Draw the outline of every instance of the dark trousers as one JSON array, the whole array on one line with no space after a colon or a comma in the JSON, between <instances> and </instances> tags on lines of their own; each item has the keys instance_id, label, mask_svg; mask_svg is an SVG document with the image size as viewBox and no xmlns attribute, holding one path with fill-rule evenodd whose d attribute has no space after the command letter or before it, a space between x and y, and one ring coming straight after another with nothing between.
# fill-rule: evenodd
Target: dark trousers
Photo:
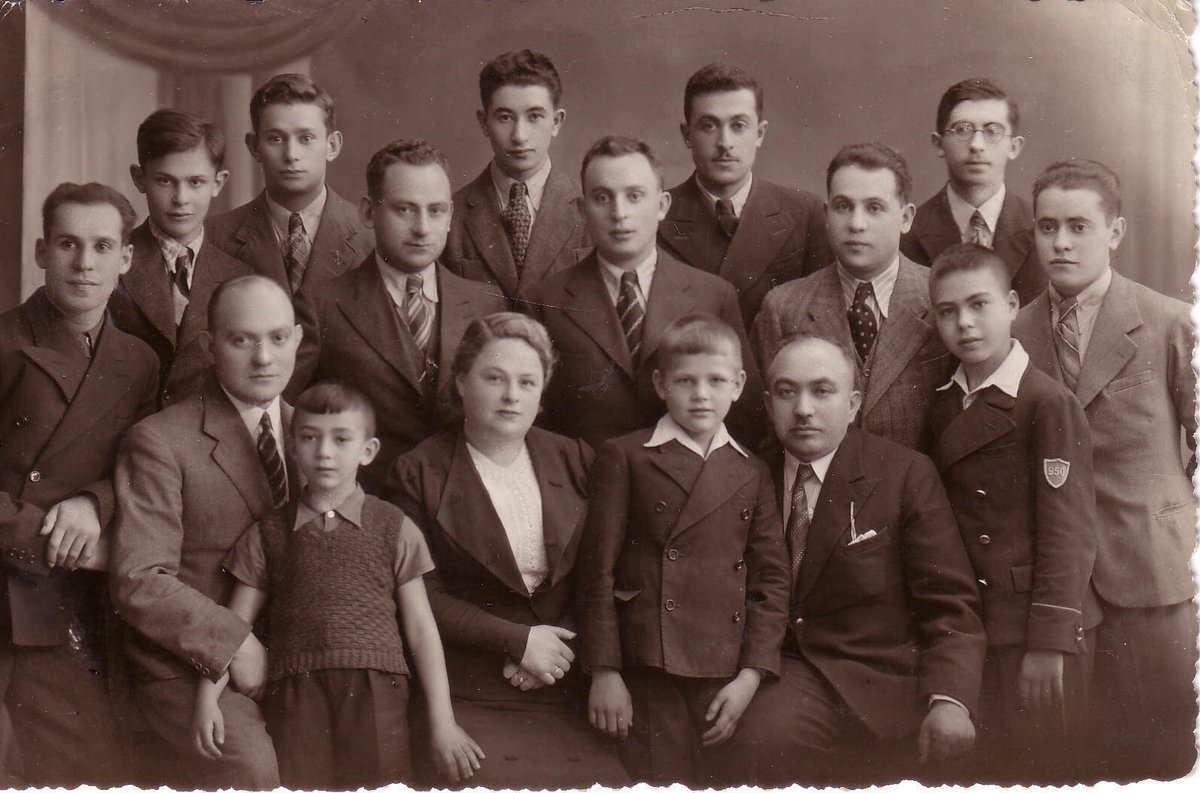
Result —
<instances>
[{"instance_id":1,"label":"dark trousers","mask_svg":"<svg viewBox=\"0 0 1200 793\"><path fill-rule=\"evenodd\" d=\"M663 785L679 782L693 788L710 787L712 783L701 738L710 725L705 719L709 704L729 679L689 678L679 677L654 668L636 667L622 671L622 677L630 693L633 707L633 716L628 737L620 746L621 759L633 780Z\"/></svg>"},{"instance_id":2,"label":"dark trousers","mask_svg":"<svg viewBox=\"0 0 1200 793\"><path fill-rule=\"evenodd\" d=\"M408 719L409 682L407 676L366 669L328 669L284 678L269 684L265 700L266 720L278 756L280 780L285 787L298 789L347 790L378 787L397 782L412 782Z\"/></svg>"}]
</instances>

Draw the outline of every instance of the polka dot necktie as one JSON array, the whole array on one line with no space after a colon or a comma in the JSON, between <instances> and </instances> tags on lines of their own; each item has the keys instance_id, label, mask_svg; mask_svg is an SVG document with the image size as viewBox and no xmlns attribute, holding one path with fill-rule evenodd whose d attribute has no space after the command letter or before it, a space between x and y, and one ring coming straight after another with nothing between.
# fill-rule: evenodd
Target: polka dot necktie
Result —
<instances>
[{"instance_id":1,"label":"polka dot necktie","mask_svg":"<svg viewBox=\"0 0 1200 793\"><path fill-rule=\"evenodd\" d=\"M526 183L514 182L510 189L509 200L502 215L502 220L510 245L515 266L519 272L523 267L530 239L532 220L530 209L526 198L528 192Z\"/></svg>"},{"instance_id":2,"label":"polka dot necktie","mask_svg":"<svg viewBox=\"0 0 1200 793\"><path fill-rule=\"evenodd\" d=\"M853 302L848 311L847 316L854 345L860 359L865 362L869 356L878 333L878 323L867 301L874 296L872 284L868 282L862 282L857 286L854 296Z\"/></svg>"}]
</instances>

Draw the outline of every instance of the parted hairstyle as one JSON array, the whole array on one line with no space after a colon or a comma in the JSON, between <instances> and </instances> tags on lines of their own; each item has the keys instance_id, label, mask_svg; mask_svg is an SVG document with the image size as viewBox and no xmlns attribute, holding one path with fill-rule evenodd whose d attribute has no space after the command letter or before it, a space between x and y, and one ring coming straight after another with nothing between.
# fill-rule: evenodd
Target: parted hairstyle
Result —
<instances>
[{"instance_id":1,"label":"parted hairstyle","mask_svg":"<svg viewBox=\"0 0 1200 793\"><path fill-rule=\"evenodd\" d=\"M950 114L957 105L965 101L997 99L1005 101L1008 109L1008 118L1011 134L1017 134L1019 122L1019 112L1017 104L1006 92L993 82L985 78L969 78L955 84L945 91L939 102L936 113L936 133L941 134L945 133Z\"/></svg>"},{"instance_id":2,"label":"parted hairstyle","mask_svg":"<svg viewBox=\"0 0 1200 793\"><path fill-rule=\"evenodd\" d=\"M373 203L379 203L382 198L382 190L387 168L398 162L416 166L436 164L450 177L448 161L444 154L438 149L422 139L400 139L388 144L374 154L368 164L366 175L368 194Z\"/></svg>"},{"instance_id":3,"label":"parted hairstyle","mask_svg":"<svg viewBox=\"0 0 1200 793\"><path fill-rule=\"evenodd\" d=\"M293 431L298 425L297 417L301 413L316 415L332 415L349 412L357 412L362 416L366 438L374 437L376 429L376 419L374 407L366 395L353 386L338 380L326 380L311 385L302 392L295 402L292 424Z\"/></svg>"},{"instance_id":4,"label":"parted hairstyle","mask_svg":"<svg viewBox=\"0 0 1200 793\"><path fill-rule=\"evenodd\" d=\"M848 144L840 149L829 164L826 177L826 186L828 195L834 174L843 167L856 166L868 170L888 169L895 175L897 194L901 204L908 204L911 192L912 180L906 161L900 153L890 147L878 142Z\"/></svg>"},{"instance_id":5,"label":"parted hairstyle","mask_svg":"<svg viewBox=\"0 0 1200 793\"><path fill-rule=\"evenodd\" d=\"M754 93L757 117L762 118L764 105L764 94L762 86L753 75L738 66L716 62L702 67L690 77L685 87L684 104L684 121L690 124L693 101L696 97L704 94L749 89Z\"/></svg>"},{"instance_id":6,"label":"parted hairstyle","mask_svg":"<svg viewBox=\"0 0 1200 793\"><path fill-rule=\"evenodd\" d=\"M494 58L485 65L479 74L479 88L482 107L486 112L490 107L490 103L495 92L506 85L527 86L544 86L549 92L555 109L561 101L562 87L560 77L551 59L544 54L527 49L502 54Z\"/></svg>"},{"instance_id":7,"label":"parted hairstyle","mask_svg":"<svg viewBox=\"0 0 1200 793\"><path fill-rule=\"evenodd\" d=\"M540 322L523 314L512 312L497 312L476 319L468 326L456 351L452 365L452 373L456 379L467 374L473 366L484 347L491 341L497 339L516 339L526 342L537 354L543 369L544 384L549 382L558 361L548 332Z\"/></svg>"},{"instance_id":8,"label":"parted hairstyle","mask_svg":"<svg viewBox=\"0 0 1200 793\"><path fill-rule=\"evenodd\" d=\"M617 157L633 154L639 154L645 157L649 163L657 178L659 189L663 189L664 183L663 168L661 163L644 141L630 137L615 135L608 135L594 142L584 156L580 172L581 178L581 185L584 185L586 172L591 162L598 157Z\"/></svg>"},{"instance_id":9,"label":"parted hairstyle","mask_svg":"<svg viewBox=\"0 0 1200 793\"><path fill-rule=\"evenodd\" d=\"M42 207L43 239L49 241L55 214L59 207L65 204L95 205L108 204L116 209L121 219L121 245L127 245L137 218L136 214L131 205L124 195L109 186L95 182L80 184L69 182L64 182L55 187L45 199Z\"/></svg>"},{"instance_id":10,"label":"parted hairstyle","mask_svg":"<svg viewBox=\"0 0 1200 793\"><path fill-rule=\"evenodd\" d=\"M772 390L774 382L777 376L776 363L781 352L788 347L797 344L816 341L825 343L835 348L845 360L852 374L852 389L862 393L864 386L862 374L859 367L857 354L848 344L837 338L818 333L802 332L784 338L780 343L767 366L766 375L766 387L768 392Z\"/></svg>"},{"instance_id":11,"label":"parted hairstyle","mask_svg":"<svg viewBox=\"0 0 1200 793\"><path fill-rule=\"evenodd\" d=\"M929 290L932 296L935 285L948 275L961 272L991 272L1000 286L1002 293L1006 293L1012 289L1012 278L1004 261L990 249L975 243L956 243L945 249L932 263L929 278Z\"/></svg>"},{"instance_id":12,"label":"parted hairstyle","mask_svg":"<svg viewBox=\"0 0 1200 793\"><path fill-rule=\"evenodd\" d=\"M1033 182L1033 198L1035 211L1038 197L1046 188L1055 187L1064 190L1086 189L1094 192L1099 196L1106 219L1110 223L1121 214L1120 182L1116 173L1100 162L1084 159L1073 159L1053 163L1040 173Z\"/></svg>"},{"instance_id":13,"label":"parted hairstyle","mask_svg":"<svg viewBox=\"0 0 1200 793\"><path fill-rule=\"evenodd\" d=\"M217 126L194 114L171 108L163 108L151 113L138 127L136 141L138 162L144 169L148 162L172 153L187 152L199 147L203 148L215 170L222 169L225 153L225 142L223 134Z\"/></svg>"},{"instance_id":14,"label":"parted hairstyle","mask_svg":"<svg viewBox=\"0 0 1200 793\"><path fill-rule=\"evenodd\" d=\"M265 107L272 104L313 104L324 110L327 133L336 129L335 104L331 96L307 75L291 73L275 75L262 84L251 99L250 112L252 127L255 134L259 134L262 111Z\"/></svg>"},{"instance_id":15,"label":"parted hairstyle","mask_svg":"<svg viewBox=\"0 0 1200 793\"><path fill-rule=\"evenodd\" d=\"M678 357L701 354L718 355L727 355L735 361L735 367L739 369L743 366L741 343L736 331L727 323L715 316L705 313L694 313L676 319L664 329L655 354L655 366L659 371L666 372Z\"/></svg>"}]
</instances>

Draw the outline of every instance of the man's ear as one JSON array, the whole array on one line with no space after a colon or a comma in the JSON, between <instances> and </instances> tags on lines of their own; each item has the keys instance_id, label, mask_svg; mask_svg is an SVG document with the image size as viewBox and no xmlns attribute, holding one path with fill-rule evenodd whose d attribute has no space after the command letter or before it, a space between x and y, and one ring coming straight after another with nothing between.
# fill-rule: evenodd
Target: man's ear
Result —
<instances>
[{"instance_id":1,"label":"man's ear","mask_svg":"<svg viewBox=\"0 0 1200 793\"><path fill-rule=\"evenodd\" d=\"M939 133L935 132L930 134L930 142L935 151L936 156L943 159L945 158L945 152L942 144L943 136Z\"/></svg>"},{"instance_id":2,"label":"man's ear","mask_svg":"<svg viewBox=\"0 0 1200 793\"><path fill-rule=\"evenodd\" d=\"M681 136L687 148L691 149L690 134L690 128L686 121L680 124L679 128Z\"/></svg>"},{"instance_id":3,"label":"man's ear","mask_svg":"<svg viewBox=\"0 0 1200 793\"><path fill-rule=\"evenodd\" d=\"M851 408L850 413L850 418L851 424L857 417L858 411L861 406L862 400L862 393L857 390L853 390L850 395L849 398Z\"/></svg>"},{"instance_id":4,"label":"man's ear","mask_svg":"<svg viewBox=\"0 0 1200 793\"><path fill-rule=\"evenodd\" d=\"M141 166L137 164L130 164L130 176L138 192L142 194L146 194L145 173Z\"/></svg>"},{"instance_id":5,"label":"man's ear","mask_svg":"<svg viewBox=\"0 0 1200 793\"><path fill-rule=\"evenodd\" d=\"M358 209L360 219L364 226L369 229L373 229L374 202L369 195L364 195L360 200Z\"/></svg>"},{"instance_id":6,"label":"man's ear","mask_svg":"<svg viewBox=\"0 0 1200 793\"><path fill-rule=\"evenodd\" d=\"M213 360L213 350L214 338L210 330L206 329L201 332L199 337L199 341L202 349L210 362Z\"/></svg>"},{"instance_id":7,"label":"man's ear","mask_svg":"<svg viewBox=\"0 0 1200 793\"><path fill-rule=\"evenodd\" d=\"M252 132L247 132L244 138L244 142L248 151L256 162L261 162L261 158L257 148L258 142L258 136Z\"/></svg>"},{"instance_id":8,"label":"man's ear","mask_svg":"<svg viewBox=\"0 0 1200 793\"><path fill-rule=\"evenodd\" d=\"M652 381L655 391L659 398L665 400L667 393L662 373L657 367L652 373Z\"/></svg>"},{"instance_id":9,"label":"man's ear","mask_svg":"<svg viewBox=\"0 0 1200 793\"><path fill-rule=\"evenodd\" d=\"M326 162L333 162L339 155L343 147L343 137L341 131L335 130L327 136L327 145Z\"/></svg>"},{"instance_id":10,"label":"man's ear","mask_svg":"<svg viewBox=\"0 0 1200 793\"><path fill-rule=\"evenodd\" d=\"M213 190L212 195L214 198L218 196L225 185L226 184L230 174L228 170L218 170L214 176Z\"/></svg>"}]
</instances>

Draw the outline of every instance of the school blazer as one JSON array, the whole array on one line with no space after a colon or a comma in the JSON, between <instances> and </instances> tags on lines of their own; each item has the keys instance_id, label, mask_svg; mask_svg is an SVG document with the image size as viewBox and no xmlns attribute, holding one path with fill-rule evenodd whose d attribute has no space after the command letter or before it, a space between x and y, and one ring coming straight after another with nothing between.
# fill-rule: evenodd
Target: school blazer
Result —
<instances>
[{"instance_id":1,"label":"school blazer","mask_svg":"<svg viewBox=\"0 0 1200 793\"><path fill-rule=\"evenodd\" d=\"M557 702L583 698L583 680L575 664L564 679L549 687L523 693L513 687L500 673L506 657L519 662L524 653L530 626L546 624L575 629L574 590L576 560L587 506L587 477L595 455L584 443L532 427L525 441L539 484L549 576L530 594L521 577L506 533L469 455L464 434L458 429L446 430L432 436L394 462L390 484L391 498L424 532L437 568L425 576L430 602L443 639L452 695L470 699Z\"/></svg>"},{"instance_id":2,"label":"school blazer","mask_svg":"<svg viewBox=\"0 0 1200 793\"><path fill-rule=\"evenodd\" d=\"M1025 305L1046 289L1047 281L1045 273L1039 262L1033 236L1033 213L1028 203L1009 190L1005 196L993 236L993 250L1006 264L1021 305ZM910 230L901 237L901 251L913 261L928 266L947 248L962 241L960 232L951 212L947 193L948 187L944 186L939 192L918 207Z\"/></svg>"},{"instance_id":3,"label":"school blazer","mask_svg":"<svg viewBox=\"0 0 1200 793\"><path fill-rule=\"evenodd\" d=\"M872 353L866 364L858 363L866 387L855 425L923 453L930 448L928 420L937 387L948 381L956 363L943 346L935 328L928 293L928 270L902 256L887 318L881 323ZM798 333L814 334L840 341L849 351L854 349L847 316L847 307L835 265L807 277L778 287L768 294L751 333L761 368L765 370L784 341Z\"/></svg>"},{"instance_id":4,"label":"school blazer","mask_svg":"<svg viewBox=\"0 0 1200 793\"><path fill-rule=\"evenodd\" d=\"M0 316L0 607L6 610L14 646L54 646L66 643L74 605L103 583L103 576L86 571L50 570L45 564L46 537L38 534L47 510L73 495L88 494L96 499L101 527L108 537L114 512L113 463L123 431L153 410L158 377L155 356L143 343L106 322L90 364L73 349L78 342L47 298L43 286L19 306Z\"/></svg>"},{"instance_id":5,"label":"school blazer","mask_svg":"<svg viewBox=\"0 0 1200 793\"><path fill-rule=\"evenodd\" d=\"M537 285L549 275L576 264L587 254L591 247L582 214L582 200L579 186L563 168L552 166L534 222L523 268L518 274L503 223L489 164L477 178L453 194L454 211L443 261L448 269L460 277L487 284L502 291L514 307L528 302Z\"/></svg>"},{"instance_id":6,"label":"school blazer","mask_svg":"<svg viewBox=\"0 0 1200 793\"><path fill-rule=\"evenodd\" d=\"M651 449L644 446L654 431L646 429L609 441L601 448L592 479L590 510L584 530L579 577L584 664L590 668L652 667L682 677L727 678L742 668L757 668L774 676L780 672L780 650L786 627L789 574L787 554L770 474L764 462L726 445L712 452L706 461L674 440Z\"/></svg>"},{"instance_id":7,"label":"school blazer","mask_svg":"<svg viewBox=\"0 0 1200 793\"><path fill-rule=\"evenodd\" d=\"M206 225L206 244L210 241L226 253L246 263L256 272L274 280L291 293L282 251L272 228L264 191L248 203L209 220ZM327 199L300 288L338 277L354 267L374 245L372 233L361 225L356 206L341 197L331 189L327 187Z\"/></svg>"},{"instance_id":8,"label":"school blazer","mask_svg":"<svg viewBox=\"0 0 1200 793\"><path fill-rule=\"evenodd\" d=\"M1196 592L1188 563L1196 543L1196 501L1190 480L1195 461L1195 376L1190 365L1194 341L1187 304L1158 293L1114 272L1111 284L1099 311L1074 393L1083 406L1092 436L1099 541L1092 583L1105 603L1137 609L1185 602ZM1061 382L1062 376L1054 344L1049 295L1045 293L1021 310L1012 330L1037 366ZM1185 463L1181 451L1181 432L1193 456Z\"/></svg>"},{"instance_id":9,"label":"school blazer","mask_svg":"<svg viewBox=\"0 0 1200 793\"><path fill-rule=\"evenodd\" d=\"M950 695L976 714L986 645L972 569L936 468L927 457L851 426L832 460L813 512L804 556L793 586L786 652L796 652L818 670L866 727L879 737L892 738L914 733L927 712L931 694ZM778 503L784 498L781 451L771 458ZM852 529L861 534L874 530L877 535L850 546Z\"/></svg>"},{"instance_id":10,"label":"school blazer","mask_svg":"<svg viewBox=\"0 0 1200 793\"><path fill-rule=\"evenodd\" d=\"M667 215L659 226L659 244L681 261L723 278L733 284L737 292L741 314L749 331L767 292L779 285L811 274L834 260L827 237L821 200L807 191L782 187L755 175L736 233L731 240L720 227L713 209L699 188L694 175L670 190L672 202Z\"/></svg>"},{"instance_id":11,"label":"school blazer","mask_svg":"<svg viewBox=\"0 0 1200 793\"><path fill-rule=\"evenodd\" d=\"M476 318L507 309L506 300L492 288L457 277L440 265L436 267L439 295L436 314L437 367L432 388L422 382L422 357L405 322L401 321L383 281L373 250L361 266L338 278L303 289L297 301L297 320L304 329L293 375L284 395L292 402L310 383L325 379L339 379L360 389L374 405L381 448L374 462L360 471L360 481L370 494L381 495L392 460L443 426L454 422L459 413L452 400L452 360L466 328Z\"/></svg>"},{"instance_id":12,"label":"school blazer","mask_svg":"<svg viewBox=\"0 0 1200 793\"><path fill-rule=\"evenodd\" d=\"M544 395L541 424L552 431L580 438L596 449L603 441L656 423L666 409L652 387L653 357L663 332L672 321L697 312L713 314L732 326L742 338L743 364L748 377L742 395L726 420L736 437L751 448L762 436L766 423L761 401L762 381L745 335L734 289L722 279L683 264L660 247L644 320L641 360L638 366L633 365L617 313L603 282L597 257L592 252L579 264L547 279L535 293L533 313L548 329L560 361Z\"/></svg>"},{"instance_id":13,"label":"school blazer","mask_svg":"<svg viewBox=\"0 0 1200 793\"><path fill-rule=\"evenodd\" d=\"M1031 649L1076 653L1084 651L1084 631L1100 621L1100 606L1089 586L1096 550L1096 519L1090 435L1082 407L1067 388L1031 364L1022 376L1016 399L993 387L981 391L968 409L962 410L962 392L957 386L938 393L931 420L936 443L934 458L943 479L979 587L983 619L990 645L1022 644Z\"/></svg>"},{"instance_id":14,"label":"school blazer","mask_svg":"<svg viewBox=\"0 0 1200 793\"><path fill-rule=\"evenodd\" d=\"M255 272L250 266L226 254L206 239L194 264L190 298L180 324L176 327L174 309L174 289L165 267L160 249L147 221L134 230L131 236L133 255L130 271L121 276L117 287L109 301L109 312L117 327L139 338L153 349L159 360L160 383L157 400L162 407L201 390L212 361L201 345L200 336L207 328L207 306L213 292L222 282Z\"/></svg>"},{"instance_id":15,"label":"school blazer","mask_svg":"<svg viewBox=\"0 0 1200 793\"><path fill-rule=\"evenodd\" d=\"M200 391L134 425L126 435L117 458L116 477L117 513L110 566L110 588L121 616L133 630L126 632L126 652L139 678L153 680L176 678L200 674L217 679L252 627L226 608L235 580L221 570L225 555L249 526L270 514L273 496L254 442L239 414L213 376ZM289 472L289 492L295 496L300 485L285 442L285 457ZM292 408L282 405L282 423L290 423Z\"/></svg>"}]
</instances>

